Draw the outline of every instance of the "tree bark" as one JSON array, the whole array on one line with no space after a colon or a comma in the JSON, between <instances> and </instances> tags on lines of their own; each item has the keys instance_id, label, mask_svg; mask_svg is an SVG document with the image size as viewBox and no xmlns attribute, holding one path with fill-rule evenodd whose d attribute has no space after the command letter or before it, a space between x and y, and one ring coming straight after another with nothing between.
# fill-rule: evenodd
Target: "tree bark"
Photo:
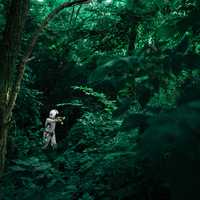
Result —
<instances>
[{"instance_id":1,"label":"tree bark","mask_svg":"<svg viewBox=\"0 0 200 200\"><path fill-rule=\"evenodd\" d=\"M92 0L79 0L72 2L66 2L62 4L56 8L42 21L41 26L37 29L27 50L20 63L18 63L20 52L21 40L27 13L28 13L29 0L11 0L7 18L6 26L4 31L3 40L2 44L0 48L0 85L0 177L5 169L6 156L7 134L8 134L9 126L12 116L12 112L14 108L18 94L19 93L25 69L25 65L29 60L32 53L34 47L41 33L51 20L61 11L65 8L74 6L79 5L84 3L88 3Z\"/></svg>"},{"instance_id":2,"label":"tree bark","mask_svg":"<svg viewBox=\"0 0 200 200\"><path fill-rule=\"evenodd\" d=\"M0 137L0 153L1 151L0 156L0 176L1 176L4 170L6 161L6 157L7 145L7 140L8 126L7 124L3 124L2 126L1 124L0 134L1 132Z\"/></svg>"},{"instance_id":3,"label":"tree bark","mask_svg":"<svg viewBox=\"0 0 200 200\"><path fill-rule=\"evenodd\" d=\"M21 39L26 16L28 11L29 0L12 0L10 3L7 18L5 29L3 34L3 38L0 50L1 54L0 55L0 67L1 65L0 74L0 174L3 172L5 165L6 152L7 136L11 114L8 110L9 110L9 100L12 92L12 88L14 84L15 77L17 73L16 66L20 50L21 43Z\"/></svg>"}]
</instances>

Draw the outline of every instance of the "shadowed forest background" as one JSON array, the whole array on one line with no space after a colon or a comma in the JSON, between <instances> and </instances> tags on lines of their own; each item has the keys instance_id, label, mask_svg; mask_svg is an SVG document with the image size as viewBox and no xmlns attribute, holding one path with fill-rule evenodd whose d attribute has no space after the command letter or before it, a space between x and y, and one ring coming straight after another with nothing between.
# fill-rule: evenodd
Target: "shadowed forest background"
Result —
<instances>
[{"instance_id":1,"label":"shadowed forest background","mask_svg":"<svg viewBox=\"0 0 200 200\"><path fill-rule=\"evenodd\" d=\"M199 187L200 183L200 69L200 0L94 0L88 1L80 0L76 3L68 4L70 1L50 19L45 17L67 1L61 0L0 0L0 175L0 200L140 200L179 200L200 199ZM54 108L58 110L61 116L66 116L64 124L56 126L57 149L42 150L44 123L49 111ZM49 20L46 25L44 19Z\"/></svg>"}]
</instances>

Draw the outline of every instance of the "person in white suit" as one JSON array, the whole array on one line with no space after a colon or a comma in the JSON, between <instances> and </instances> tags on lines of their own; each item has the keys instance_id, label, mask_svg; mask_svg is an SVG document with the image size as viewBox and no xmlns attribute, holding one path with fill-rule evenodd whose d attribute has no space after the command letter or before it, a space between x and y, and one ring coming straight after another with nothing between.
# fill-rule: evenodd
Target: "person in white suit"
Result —
<instances>
[{"instance_id":1,"label":"person in white suit","mask_svg":"<svg viewBox=\"0 0 200 200\"><path fill-rule=\"evenodd\" d=\"M52 147L54 149L58 148L57 147L56 138L55 132L56 124L58 122L62 124L63 124L63 119L64 121L65 117L58 117L57 115L59 114L58 110L54 109L50 111L49 116L46 120L45 123L45 130L43 134L44 143L44 147L43 145L42 149L46 149L49 145L50 143Z\"/></svg>"}]
</instances>

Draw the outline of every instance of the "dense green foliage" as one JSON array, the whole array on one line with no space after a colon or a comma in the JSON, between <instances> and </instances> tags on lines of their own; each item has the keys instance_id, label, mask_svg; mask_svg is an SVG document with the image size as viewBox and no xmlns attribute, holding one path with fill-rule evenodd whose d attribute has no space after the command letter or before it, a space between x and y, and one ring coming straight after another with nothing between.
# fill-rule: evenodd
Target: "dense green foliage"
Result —
<instances>
[{"instance_id":1,"label":"dense green foliage","mask_svg":"<svg viewBox=\"0 0 200 200\"><path fill-rule=\"evenodd\" d=\"M82 200L126 200L130 199L139 200L174 200L199 199L200 153L200 131L200 36L200 0L149 0L145 1L135 0L97 0L90 4L67 9L57 16L49 25L39 39L33 53L34 59L29 63L15 109L12 124L9 133L7 169L5 174L1 181L0 196L2 200L21 199ZM23 38L23 52L32 34L32 33L47 13L64 1L58 0L54 1L46 0L42 1L32 0L29 14ZM66 118L63 126L59 125L56 130L58 144L58 148L55 152L50 148L44 152L41 148L42 142L43 124L51 108L57 108ZM7 5L0 1L0 32L5 24L5 9Z\"/></svg>"}]
</instances>

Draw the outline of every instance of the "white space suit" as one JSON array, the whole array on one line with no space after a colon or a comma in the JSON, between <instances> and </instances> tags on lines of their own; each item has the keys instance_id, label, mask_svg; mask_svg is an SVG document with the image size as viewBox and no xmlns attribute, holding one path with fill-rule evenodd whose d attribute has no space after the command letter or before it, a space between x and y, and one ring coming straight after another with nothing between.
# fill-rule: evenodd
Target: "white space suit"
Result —
<instances>
[{"instance_id":1,"label":"white space suit","mask_svg":"<svg viewBox=\"0 0 200 200\"><path fill-rule=\"evenodd\" d=\"M57 122L61 122L60 118L55 117L60 113L55 109L50 111L49 116L46 120L45 123L45 130L43 134L44 142L44 146L41 148L46 149L48 147L49 143L51 144L52 148L56 149L55 148L57 147L55 131L56 125Z\"/></svg>"}]
</instances>

